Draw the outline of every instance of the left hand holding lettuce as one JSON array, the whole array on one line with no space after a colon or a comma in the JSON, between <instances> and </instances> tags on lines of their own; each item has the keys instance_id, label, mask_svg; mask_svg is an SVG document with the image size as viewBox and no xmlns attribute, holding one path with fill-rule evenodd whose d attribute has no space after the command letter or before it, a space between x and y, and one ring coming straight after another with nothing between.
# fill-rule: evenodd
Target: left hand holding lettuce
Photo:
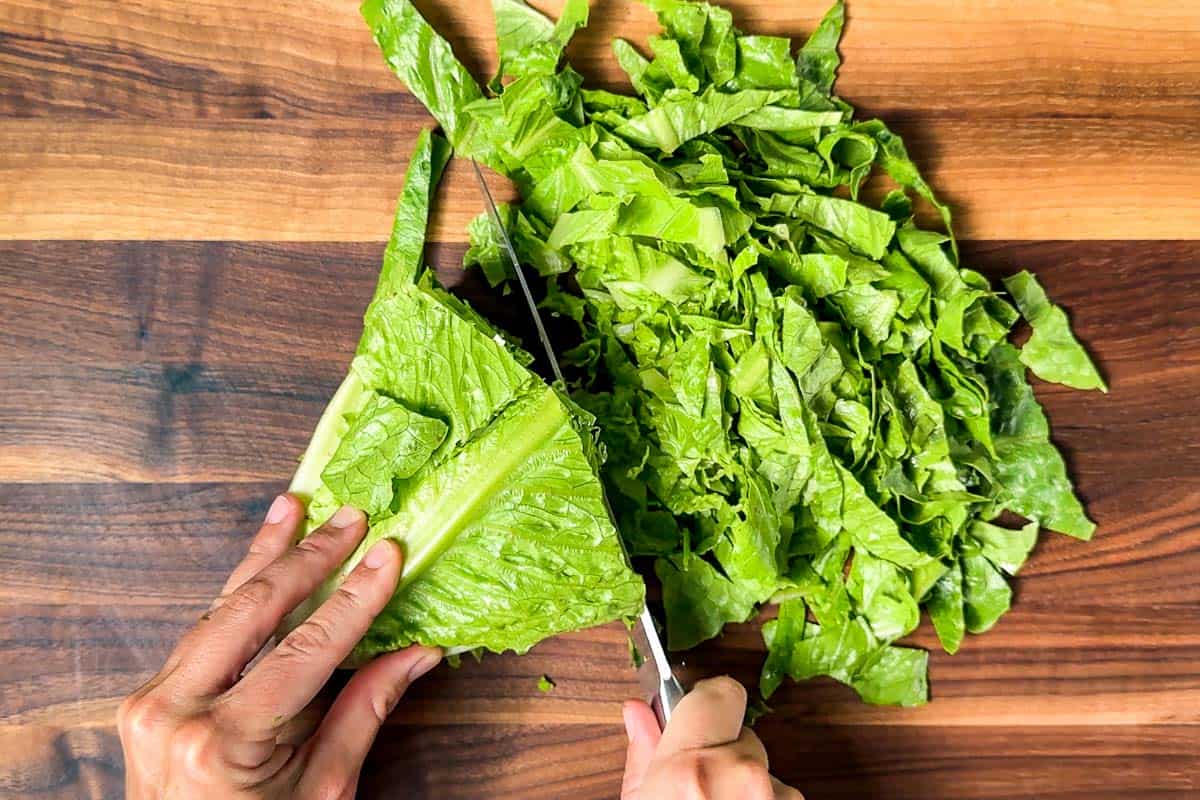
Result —
<instances>
[{"instance_id":1,"label":"left hand holding lettuce","mask_svg":"<svg viewBox=\"0 0 1200 800\"><path fill-rule=\"evenodd\" d=\"M315 589L365 539L366 519L358 509L343 508L298 546L292 546L306 513L298 498L283 494L275 500L245 559L236 568L211 608L177 646L161 671L122 703L117 718L125 759L126 797L130 800L160 800L164 798L218 798L240 800L354 796L361 766L381 725L410 684L442 660L437 649L415 646L378 658L351 678L322 716L317 694L392 596L403 566L398 548L387 540L374 546L342 583L342 592L326 601L266 655L247 669L285 615Z\"/></svg>"}]
</instances>

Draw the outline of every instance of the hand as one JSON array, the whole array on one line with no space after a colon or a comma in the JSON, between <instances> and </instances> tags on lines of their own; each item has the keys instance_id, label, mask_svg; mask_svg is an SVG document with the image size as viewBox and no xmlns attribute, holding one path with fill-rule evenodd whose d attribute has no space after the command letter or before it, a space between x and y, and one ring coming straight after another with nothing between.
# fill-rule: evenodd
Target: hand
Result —
<instances>
[{"instance_id":1,"label":"hand","mask_svg":"<svg viewBox=\"0 0 1200 800\"><path fill-rule=\"evenodd\" d=\"M751 730L742 725L747 702L746 689L729 676L701 681L679 702L665 731L660 733L656 718L648 705L640 700L625 703L623 714L629 742L621 800L803 800L801 793L769 775L767 754L761 742Z\"/></svg>"},{"instance_id":2,"label":"hand","mask_svg":"<svg viewBox=\"0 0 1200 800\"><path fill-rule=\"evenodd\" d=\"M355 673L322 719L313 719L314 698L392 596L400 574L401 554L394 542L383 540L374 546L336 592L320 608L249 669L245 669L273 634L286 614L308 597L351 553L366 533L363 513L346 507L298 545L292 545L304 512L300 500L285 494L275 500L244 561L236 568L212 608L181 641L158 674L121 704L117 720L125 754L127 799L138 800L165 798L353 798L362 764L378 730L410 683L439 663L440 651L416 646L378 658Z\"/></svg>"}]
</instances>

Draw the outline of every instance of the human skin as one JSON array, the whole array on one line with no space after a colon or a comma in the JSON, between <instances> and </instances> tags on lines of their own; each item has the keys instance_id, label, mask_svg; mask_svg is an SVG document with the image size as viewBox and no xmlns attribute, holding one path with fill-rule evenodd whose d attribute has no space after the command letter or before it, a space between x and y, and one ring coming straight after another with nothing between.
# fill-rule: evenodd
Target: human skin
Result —
<instances>
[{"instance_id":1,"label":"human skin","mask_svg":"<svg viewBox=\"0 0 1200 800\"><path fill-rule=\"evenodd\" d=\"M411 683L434 667L443 656L438 649L415 646L376 658L353 675L322 717L316 696L393 595L401 570L401 551L390 539L378 542L328 600L263 656L258 656L286 616L344 562L366 535L366 517L348 506L298 544L294 543L305 512L299 499L285 493L274 501L244 560L237 566L207 613L180 642L157 675L121 703L118 726L125 754L127 799L136 800L200 798L349 800L354 798L362 765L379 729ZM742 724L746 706L746 689L728 677L699 682L681 702L663 733L648 705L636 700L624 704L623 713L629 742L621 800L803 800L800 793L771 778L762 742Z\"/></svg>"}]
</instances>

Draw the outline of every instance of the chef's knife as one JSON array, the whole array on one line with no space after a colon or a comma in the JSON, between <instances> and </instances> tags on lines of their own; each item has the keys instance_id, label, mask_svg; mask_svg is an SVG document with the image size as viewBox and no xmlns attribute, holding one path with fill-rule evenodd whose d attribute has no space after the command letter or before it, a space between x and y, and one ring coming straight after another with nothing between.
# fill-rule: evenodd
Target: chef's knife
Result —
<instances>
[{"instance_id":1,"label":"chef's knife","mask_svg":"<svg viewBox=\"0 0 1200 800\"><path fill-rule=\"evenodd\" d=\"M680 683L673 673L653 617L648 608L644 605L633 632L634 644L637 651L635 658L639 682L661 725L665 726L675 706L684 693ZM537 330L538 335L556 381L565 389L565 381L538 308L514 248L498 213L496 205L478 163L471 160L494 232L516 276ZM616 523L606 498L605 505L615 529Z\"/></svg>"}]
</instances>

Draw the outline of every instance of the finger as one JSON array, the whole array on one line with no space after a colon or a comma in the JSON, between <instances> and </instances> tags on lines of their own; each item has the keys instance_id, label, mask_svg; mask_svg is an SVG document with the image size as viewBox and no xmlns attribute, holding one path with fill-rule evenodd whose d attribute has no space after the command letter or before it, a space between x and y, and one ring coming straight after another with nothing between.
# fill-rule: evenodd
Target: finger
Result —
<instances>
[{"instance_id":1,"label":"finger","mask_svg":"<svg viewBox=\"0 0 1200 800\"><path fill-rule=\"evenodd\" d=\"M305 709L291 719L281 725L276 738L277 744L287 744L298 745L308 742L320 726L325 716L332 705L333 697L327 696L328 692L324 690Z\"/></svg>"},{"instance_id":2,"label":"finger","mask_svg":"<svg viewBox=\"0 0 1200 800\"><path fill-rule=\"evenodd\" d=\"M302 779L298 797L352 797L360 769L380 727L412 683L439 663L443 654L438 649L414 646L378 657L357 672L340 694L314 737L311 759Z\"/></svg>"},{"instance_id":3,"label":"finger","mask_svg":"<svg viewBox=\"0 0 1200 800\"><path fill-rule=\"evenodd\" d=\"M255 667L218 701L218 707L232 710L227 714L217 713L225 728L237 734L234 739L240 742L274 741L279 728L309 704L337 667L350 653L391 598L400 574L401 559L399 548L392 540L384 539L374 545L342 584L313 614L290 633ZM244 763L245 759L233 758L234 763Z\"/></svg>"},{"instance_id":4,"label":"finger","mask_svg":"<svg viewBox=\"0 0 1200 800\"><path fill-rule=\"evenodd\" d=\"M696 757L702 765L696 777L696 783L703 788L702 795L716 800L733 800L737 798L758 798L775 797L774 780L767 770L761 745L754 736L753 747L749 739L740 739L736 742L708 749L679 754L676 758Z\"/></svg>"},{"instance_id":5,"label":"finger","mask_svg":"<svg viewBox=\"0 0 1200 800\"><path fill-rule=\"evenodd\" d=\"M348 557L365 533L365 518L360 511L347 507L340 510L326 523L233 592L210 616L187 635L176 650L179 666L171 680L192 694L206 696L216 695L234 684L248 662L256 655L287 613L307 597Z\"/></svg>"},{"instance_id":6,"label":"finger","mask_svg":"<svg viewBox=\"0 0 1200 800\"><path fill-rule=\"evenodd\" d=\"M248 554L231 574L214 604L213 609L226 599L228 595L285 553L292 544L303 516L303 507L299 499L289 494L282 494L275 498L267 513L263 524L250 544Z\"/></svg>"},{"instance_id":7,"label":"finger","mask_svg":"<svg viewBox=\"0 0 1200 800\"><path fill-rule=\"evenodd\" d=\"M220 593L201 618L201 622L208 621L216 610L228 597L235 590L285 552L293 541L300 521L303 517L303 506L299 499L286 493L276 497L268 511L262 526L252 541L247 555L228 578ZM170 655L156 679L160 682L177 669L184 656L178 646Z\"/></svg>"},{"instance_id":8,"label":"finger","mask_svg":"<svg viewBox=\"0 0 1200 800\"><path fill-rule=\"evenodd\" d=\"M803 796L798 790L783 783L776 778L771 777L772 785L775 793L774 796L775 800L804 800Z\"/></svg>"},{"instance_id":9,"label":"finger","mask_svg":"<svg viewBox=\"0 0 1200 800\"><path fill-rule=\"evenodd\" d=\"M660 758L684 750L716 746L736 741L741 733L747 698L745 687L730 677L723 676L698 682L691 691L681 699L663 733L659 751Z\"/></svg>"},{"instance_id":10,"label":"finger","mask_svg":"<svg viewBox=\"0 0 1200 800\"><path fill-rule=\"evenodd\" d=\"M656 718L650 706L641 700L627 701L622 707L622 711L628 743L620 800L635 800L639 798L642 784L652 761L662 735Z\"/></svg>"},{"instance_id":11,"label":"finger","mask_svg":"<svg viewBox=\"0 0 1200 800\"><path fill-rule=\"evenodd\" d=\"M754 732L747 727L743 727L737 741L730 745L733 751L747 760L761 764L765 767L769 767L768 756L764 745Z\"/></svg>"},{"instance_id":12,"label":"finger","mask_svg":"<svg viewBox=\"0 0 1200 800\"><path fill-rule=\"evenodd\" d=\"M711 800L742 800L746 798L773 798L776 791L767 767L765 752L757 737L745 730L735 742L665 753L661 745L648 774L643 792L646 800L653 798L682 796L711 798Z\"/></svg>"}]
</instances>

